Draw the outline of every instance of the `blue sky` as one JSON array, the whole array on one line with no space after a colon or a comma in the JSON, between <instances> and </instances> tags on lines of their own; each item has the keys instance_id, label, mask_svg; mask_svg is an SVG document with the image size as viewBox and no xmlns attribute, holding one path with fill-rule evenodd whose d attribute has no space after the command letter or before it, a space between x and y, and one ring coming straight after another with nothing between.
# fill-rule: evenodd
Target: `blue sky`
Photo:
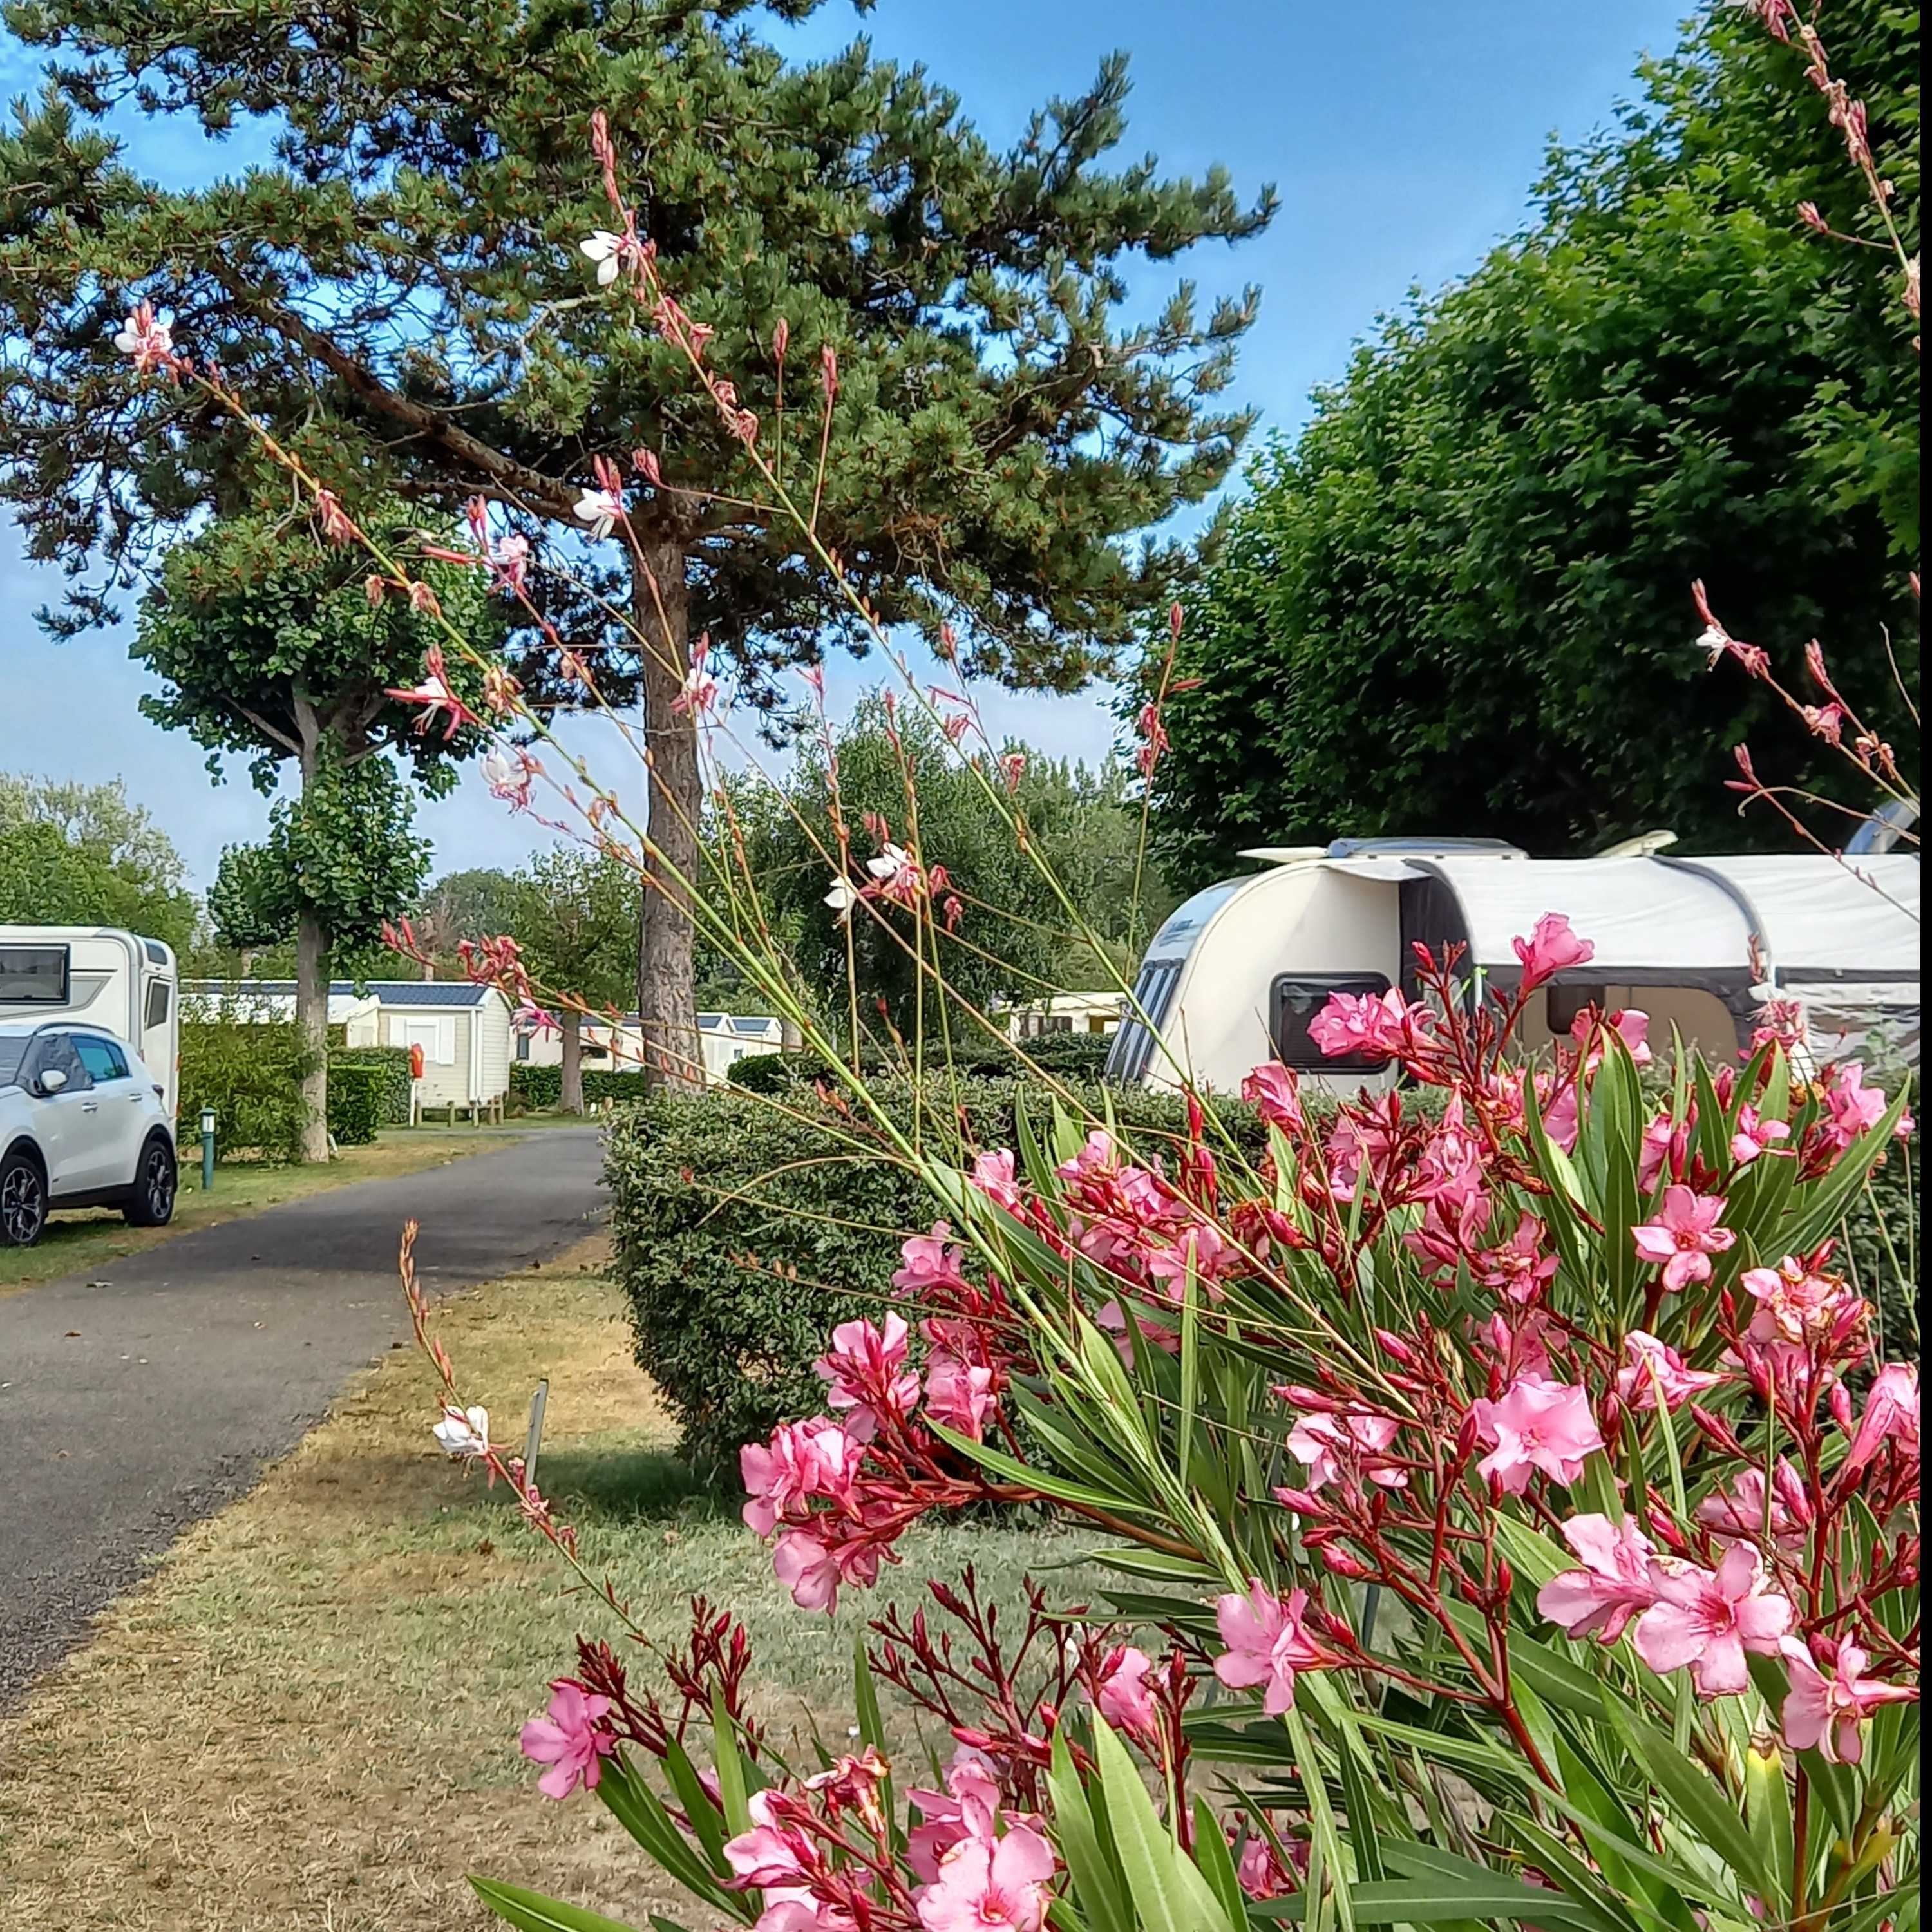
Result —
<instances>
[{"instance_id":1,"label":"blue sky","mask_svg":"<svg viewBox=\"0 0 1932 1932\"><path fill-rule=\"evenodd\" d=\"M1416 285L1430 287L1467 270L1520 220L1550 136L1580 138L1632 94L1636 60L1672 45L1686 0L1586 5L1569 0L1379 0L1379 4L1313 5L1310 0L1200 0L1187 9L1130 0L884 0L859 26L890 58L923 63L996 143L1014 138L1035 105L1082 89L1105 52L1124 46L1134 56L1126 156L1154 152L1167 172L1198 174L1220 160L1245 195L1272 180L1281 208L1267 234L1234 250L1211 245L1170 270L1136 275L1151 300L1180 273L1197 278L1204 298L1252 280L1264 291L1260 318L1245 341L1233 395L1262 411L1261 430L1292 430L1305 419L1310 391L1343 370L1351 344ZM211 786L200 748L143 721L135 708L145 685L118 634L54 645L37 631L32 610L59 592L55 574L28 567L12 531L0 524L0 767L98 782L118 776L173 836L198 886L207 884L224 844L258 836L267 809L240 774ZM547 834L507 818L472 774L451 798L422 808L439 868L516 862ZM1055 753L1094 756L1106 750L1114 728L1104 691L1064 699L982 693L988 724ZM250 157L155 128L135 135L136 160L170 182L236 168ZM852 38L854 16L836 3L785 38L801 55L828 52ZM613 735L586 722L578 741L598 772L624 768ZM23 50L0 40L0 84L10 97L33 84ZM847 700L877 674L848 663L832 668L834 699Z\"/></svg>"}]
</instances>

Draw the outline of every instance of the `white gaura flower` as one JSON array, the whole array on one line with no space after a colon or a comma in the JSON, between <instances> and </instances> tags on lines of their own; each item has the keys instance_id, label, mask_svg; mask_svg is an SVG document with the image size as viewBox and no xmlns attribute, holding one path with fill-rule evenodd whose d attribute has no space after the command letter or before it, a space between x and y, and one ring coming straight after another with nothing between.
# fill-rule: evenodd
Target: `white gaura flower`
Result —
<instances>
[{"instance_id":1,"label":"white gaura flower","mask_svg":"<svg viewBox=\"0 0 1932 1932\"><path fill-rule=\"evenodd\" d=\"M608 538L626 514L622 499L617 492L607 489L586 489L581 491L573 512L577 519L589 526L590 536L597 539Z\"/></svg>"},{"instance_id":2,"label":"white gaura flower","mask_svg":"<svg viewBox=\"0 0 1932 1932\"><path fill-rule=\"evenodd\" d=\"M157 312L148 302L142 301L127 317L112 339L117 351L131 358L137 373L145 374L167 363L172 354L171 311Z\"/></svg>"},{"instance_id":3,"label":"white gaura flower","mask_svg":"<svg viewBox=\"0 0 1932 1932\"><path fill-rule=\"evenodd\" d=\"M836 920L842 923L849 921L853 910L860 902L861 895L849 880L842 876L834 878L831 889L824 896L823 902L833 910Z\"/></svg>"},{"instance_id":4,"label":"white gaura flower","mask_svg":"<svg viewBox=\"0 0 1932 1932\"><path fill-rule=\"evenodd\" d=\"M596 230L579 244L580 253L597 265L597 280L601 286L608 286L616 280L620 272L622 260L626 248L625 237L609 231Z\"/></svg>"},{"instance_id":5,"label":"white gaura flower","mask_svg":"<svg viewBox=\"0 0 1932 1932\"><path fill-rule=\"evenodd\" d=\"M482 1456L489 1449L488 1409L480 1406L460 1410L452 1405L445 1408L442 1418L432 1432L446 1454L461 1460Z\"/></svg>"}]
</instances>

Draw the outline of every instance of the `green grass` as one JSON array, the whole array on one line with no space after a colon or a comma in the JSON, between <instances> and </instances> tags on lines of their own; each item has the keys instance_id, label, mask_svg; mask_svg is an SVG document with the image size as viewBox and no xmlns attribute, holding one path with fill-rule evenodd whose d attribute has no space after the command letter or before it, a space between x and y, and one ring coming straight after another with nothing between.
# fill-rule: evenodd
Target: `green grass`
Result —
<instances>
[{"instance_id":1,"label":"green grass","mask_svg":"<svg viewBox=\"0 0 1932 1932\"><path fill-rule=\"evenodd\" d=\"M392 1353L251 1496L200 1528L0 1732L0 1923L78 1931L262 1932L296 1925L346 1932L446 1932L489 1924L461 1876L473 1869L538 1887L640 1925L655 1909L688 1926L710 1922L664 1884L594 1800L553 1805L536 1797L516 1735L572 1661L579 1631L612 1640L640 1684L659 1683L651 1658L520 1524L512 1508L434 1449L435 1384L412 1351ZM515 1436L536 1379L551 1382L539 1483L653 1640L676 1641L695 1594L735 1612L752 1636L757 1707L782 1747L844 1738L854 1636L891 1599L910 1608L924 1575L954 1576L970 1562L1004 1600L1024 1574L1067 1562L1073 1540L1012 1525L950 1526L908 1538L905 1564L828 1618L798 1611L771 1575L769 1552L736 1520L737 1498L704 1483L667 1453L674 1430L632 1360L620 1298L598 1275L568 1259L445 1304L438 1324L470 1399L489 1403L498 1435ZM917 1728L903 1711L888 1720L904 1750L921 1756Z\"/></svg>"},{"instance_id":2,"label":"green grass","mask_svg":"<svg viewBox=\"0 0 1932 1932\"><path fill-rule=\"evenodd\" d=\"M198 1147L184 1147L176 1214L169 1227L140 1230L128 1226L118 1210L100 1209L56 1214L32 1249L0 1248L0 1294L68 1274L98 1269L194 1228L211 1226L358 1180L406 1174L482 1150L508 1130L434 1127L386 1130L370 1146L346 1148L327 1164L277 1166L242 1162L218 1166L212 1192L202 1192Z\"/></svg>"}]
</instances>

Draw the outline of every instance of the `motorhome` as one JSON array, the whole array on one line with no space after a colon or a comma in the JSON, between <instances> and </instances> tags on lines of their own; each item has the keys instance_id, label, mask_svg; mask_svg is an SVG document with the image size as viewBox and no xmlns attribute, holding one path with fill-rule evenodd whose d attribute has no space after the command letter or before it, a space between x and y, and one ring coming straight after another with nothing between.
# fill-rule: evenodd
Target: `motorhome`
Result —
<instances>
[{"instance_id":1,"label":"motorhome","mask_svg":"<svg viewBox=\"0 0 1932 1932\"><path fill-rule=\"evenodd\" d=\"M0 925L0 1018L74 1018L104 1028L132 1046L164 1088L164 1104L171 1119L178 1105L179 1023L178 973L175 955L165 943L123 930L88 926Z\"/></svg>"},{"instance_id":2,"label":"motorhome","mask_svg":"<svg viewBox=\"0 0 1932 1932\"><path fill-rule=\"evenodd\" d=\"M1814 1058L1836 1058L1874 1031L1916 1064L1919 1024L1918 863L1916 853L1875 853L1847 863L1822 854L1680 858L1661 833L1597 859L1544 861L1499 842L1449 838L1342 840L1325 848L1264 848L1244 854L1262 869L1206 888L1178 908L1150 943L1106 1066L1119 1084L1174 1087L1183 1080L1230 1091L1256 1064L1279 1058L1320 1091L1379 1090L1396 1077L1386 1066L1324 1056L1309 1037L1308 1025L1334 993L1418 994L1414 945L1462 948L1457 974L1472 986L1514 987L1520 974L1512 942L1546 911L1564 914L1595 955L1533 994L1519 1039L1526 1052L1548 1046L1586 1005L1642 1008L1660 1043L1676 1033L1715 1059L1733 1058L1768 998L1795 1000L1805 1010Z\"/></svg>"}]
</instances>

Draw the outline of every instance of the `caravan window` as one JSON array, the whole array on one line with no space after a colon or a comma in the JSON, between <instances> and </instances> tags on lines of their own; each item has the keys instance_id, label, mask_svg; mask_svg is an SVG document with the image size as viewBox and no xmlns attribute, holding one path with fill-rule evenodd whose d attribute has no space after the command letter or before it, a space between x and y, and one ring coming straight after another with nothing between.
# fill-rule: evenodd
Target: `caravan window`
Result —
<instances>
[{"instance_id":1,"label":"caravan window","mask_svg":"<svg viewBox=\"0 0 1932 1932\"><path fill-rule=\"evenodd\" d=\"M0 946L0 1004L66 1005L69 994L69 949L64 946Z\"/></svg>"},{"instance_id":2,"label":"caravan window","mask_svg":"<svg viewBox=\"0 0 1932 1932\"><path fill-rule=\"evenodd\" d=\"M1276 1057L1290 1069L1341 1072L1372 1070L1387 1064L1382 1058L1357 1054L1326 1055L1309 1036L1308 1028L1334 994L1379 997L1390 990L1390 981L1384 975L1372 974L1286 976L1276 978L1271 989L1270 1034Z\"/></svg>"}]
</instances>

